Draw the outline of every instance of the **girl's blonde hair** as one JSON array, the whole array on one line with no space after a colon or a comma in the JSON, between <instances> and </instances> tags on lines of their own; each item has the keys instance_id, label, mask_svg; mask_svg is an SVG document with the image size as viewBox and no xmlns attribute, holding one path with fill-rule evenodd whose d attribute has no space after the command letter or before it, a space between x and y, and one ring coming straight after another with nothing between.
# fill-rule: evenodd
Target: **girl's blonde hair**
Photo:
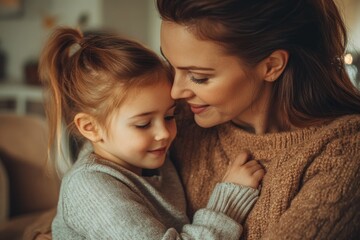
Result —
<instances>
[{"instance_id":1,"label":"girl's blonde hair","mask_svg":"<svg viewBox=\"0 0 360 240\"><path fill-rule=\"evenodd\" d=\"M56 29L48 40L44 48L40 59L39 70L41 79L47 89L46 113L49 121L49 158L61 158L62 149L66 149L70 146L63 146L64 142L62 139L75 139L75 142L81 145L83 138L77 129L73 121L76 114L80 112L90 114L106 129L108 118L121 104L131 89L155 84L164 80L164 75L169 74L162 60L152 51L137 42L108 33L89 33L84 35L76 29L60 27ZM67 155L64 159L70 161Z\"/></svg>"}]
</instances>

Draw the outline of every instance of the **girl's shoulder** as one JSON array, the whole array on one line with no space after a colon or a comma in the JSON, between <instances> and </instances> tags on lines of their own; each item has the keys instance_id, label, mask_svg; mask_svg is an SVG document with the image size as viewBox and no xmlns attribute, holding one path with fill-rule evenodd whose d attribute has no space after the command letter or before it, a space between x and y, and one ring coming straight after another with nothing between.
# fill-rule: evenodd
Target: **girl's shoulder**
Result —
<instances>
[{"instance_id":1,"label":"girl's shoulder","mask_svg":"<svg viewBox=\"0 0 360 240\"><path fill-rule=\"evenodd\" d=\"M62 188L68 188L69 186L80 185L94 185L92 184L99 185L104 184L112 182L125 183L129 182L127 170L109 161L103 161L97 157L92 153L84 154L78 158L74 165L71 168L64 176L62 180Z\"/></svg>"}]
</instances>

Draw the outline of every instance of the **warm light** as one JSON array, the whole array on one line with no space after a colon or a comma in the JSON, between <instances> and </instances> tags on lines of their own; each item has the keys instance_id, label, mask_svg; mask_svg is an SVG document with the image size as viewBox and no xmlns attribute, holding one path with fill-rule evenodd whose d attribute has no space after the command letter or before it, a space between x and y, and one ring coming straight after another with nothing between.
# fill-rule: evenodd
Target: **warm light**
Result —
<instances>
[{"instance_id":1,"label":"warm light","mask_svg":"<svg viewBox=\"0 0 360 240\"><path fill-rule=\"evenodd\" d=\"M344 60L345 64L351 65L353 62L353 58L351 54L349 53L344 56Z\"/></svg>"}]
</instances>

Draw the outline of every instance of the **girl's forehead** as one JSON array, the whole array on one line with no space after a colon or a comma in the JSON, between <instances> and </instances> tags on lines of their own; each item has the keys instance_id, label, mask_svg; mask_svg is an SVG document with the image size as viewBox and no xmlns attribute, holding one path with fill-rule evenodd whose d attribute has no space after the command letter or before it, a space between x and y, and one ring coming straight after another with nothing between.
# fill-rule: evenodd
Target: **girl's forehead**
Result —
<instances>
[{"instance_id":1,"label":"girl's forehead","mask_svg":"<svg viewBox=\"0 0 360 240\"><path fill-rule=\"evenodd\" d=\"M161 111L172 104L175 101L170 97L171 85L168 81L160 81L160 82L152 84L145 86L140 86L130 90L118 110L120 112L125 116L135 115L140 114L144 112Z\"/></svg>"}]
</instances>

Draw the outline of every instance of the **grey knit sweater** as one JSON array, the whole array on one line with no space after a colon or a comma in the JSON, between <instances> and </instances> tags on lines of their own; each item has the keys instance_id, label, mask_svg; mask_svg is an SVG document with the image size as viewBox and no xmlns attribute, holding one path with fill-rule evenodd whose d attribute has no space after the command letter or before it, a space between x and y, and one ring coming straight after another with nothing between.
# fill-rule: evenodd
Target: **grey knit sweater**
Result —
<instances>
[{"instance_id":1,"label":"grey knit sweater","mask_svg":"<svg viewBox=\"0 0 360 240\"><path fill-rule=\"evenodd\" d=\"M229 183L221 183L217 184L211 196L206 208L200 209L195 213L192 223L190 223L185 213L186 207L185 199L181 184L176 172L171 162L167 160L163 167L159 169L159 174L149 177L139 176L113 163L100 158L94 154L88 154L84 157L81 157L64 177L62 182L56 217L52 224L53 239L137 239L141 240L158 239L239 239L242 232L242 223L258 197L258 190L252 189Z\"/></svg>"}]
</instances>

